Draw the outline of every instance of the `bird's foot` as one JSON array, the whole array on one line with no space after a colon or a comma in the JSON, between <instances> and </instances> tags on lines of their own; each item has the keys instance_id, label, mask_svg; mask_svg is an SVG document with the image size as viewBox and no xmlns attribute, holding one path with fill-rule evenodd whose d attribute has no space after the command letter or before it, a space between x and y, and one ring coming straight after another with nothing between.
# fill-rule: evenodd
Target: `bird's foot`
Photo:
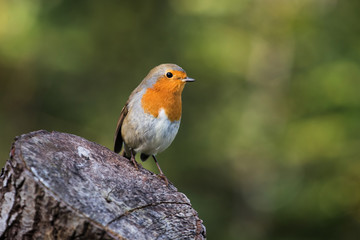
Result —
<instances>
[{"instance_id":1,"label":"bird's foot","mask_svg":"<svg viewBox=\"0 0 360 240\"><path fill-rule=\"evenodd\" d=\"M138 165L138 164L135 159L134 155L130 157L132 158L130 159L135 167L137 169L135 170L139 170Z\"/></svg>"},{"instance_id":2,"label":"bird's foot","mask_svg":"<svg viewBox=\"0 0 360 240\"><path fill-rule=\"evenodd\" d=\"M165 181L166 186L170 185L169 184L169 182L167 178L164 174L158 174L158 178L159 177Z\"/></svg>"}]
</instances>

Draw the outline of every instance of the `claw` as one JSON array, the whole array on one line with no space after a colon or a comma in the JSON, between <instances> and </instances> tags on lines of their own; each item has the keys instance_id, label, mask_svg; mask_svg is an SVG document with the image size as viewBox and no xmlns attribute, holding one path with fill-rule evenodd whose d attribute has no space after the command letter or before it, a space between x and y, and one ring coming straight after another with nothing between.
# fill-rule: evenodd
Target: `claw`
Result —
<instances>
[{"instance_id":1,"label":"claw","mask_svg":"<svg viewBox=\"0 0 360 240\"><path fill-rule=\"evenodd\" d=\"M169 184L167 177L164 175L156 158L155 155L152 155L153 158L157 166L160 173L160 174L157 175L164 180L166 184L167 187Z\"/></svg>"},{"instance_id":2,"label":"claw","mask_svg":"<svg viewBox=\"0 0 360 240\"><path fill-rule=\"evenodd\" d=\"M131 160L134 165L137 171L138 170L139 170L137 163L135 159L135 153L134 155L132 150L131 153Z\"/></svg>"},{"instance_id":3,"label":"claw","mask_svg":"<svg viewBox=\"0 0 360 240\"><path fill-rule=\"evenodd\" d=\"M158 176L164 180L167 187L169 184L167 177L163 174L158 174Z\"/></svg>"}]
</instances>

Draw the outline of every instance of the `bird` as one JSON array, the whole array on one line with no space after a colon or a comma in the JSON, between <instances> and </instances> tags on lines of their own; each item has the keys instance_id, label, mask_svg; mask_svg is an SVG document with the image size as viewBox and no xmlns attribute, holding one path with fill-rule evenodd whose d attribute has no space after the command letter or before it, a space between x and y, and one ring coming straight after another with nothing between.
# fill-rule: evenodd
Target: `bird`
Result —
<instances>
[{"instance_id":1,"label":"bird","mask_svg":"<svg viewBox=\"0 0 360 240\"><path fill-rule=\"evenodd\" d=\"M137 163L135 159L135 154L140 153L140 160L145 161L151 156L155 162L159 172L158 176L164 180L167 186L169 181L161 169L155 154L162 152L170 146L178 132L180 124L182 109L182 101L181 96L186 83L195 81L195 79L188 77L184 69L175 64L167 63L154 67L130 95L125 105L122 109L117 124L114 140L114 152L119 153L124 148L122 155L127 158L132 162L136 169L138 169Z\"/></svg>"}]
</instances>

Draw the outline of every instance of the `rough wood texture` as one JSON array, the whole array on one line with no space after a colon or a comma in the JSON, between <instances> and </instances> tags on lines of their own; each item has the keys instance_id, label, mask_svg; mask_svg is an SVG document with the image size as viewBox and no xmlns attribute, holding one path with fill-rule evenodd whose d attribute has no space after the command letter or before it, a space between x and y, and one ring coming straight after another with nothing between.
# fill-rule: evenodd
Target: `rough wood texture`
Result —
<instances>
[{"instance_id":1,"label":"rough wood texture","mask_svg":"<svg viewBox=\"0 0 360 240\"><path fill-rule=\"evenodd\" d=\"M197 213L192 207L188 198L171 184L166 187L163 180L152 173L141 167L137 171L129 161L104 147L74 135L56 132L38 131L18 137L12 147L10 157L1 173L0 184L0 239L205 239L205 228Z\"/></svg>"}]
</instances>

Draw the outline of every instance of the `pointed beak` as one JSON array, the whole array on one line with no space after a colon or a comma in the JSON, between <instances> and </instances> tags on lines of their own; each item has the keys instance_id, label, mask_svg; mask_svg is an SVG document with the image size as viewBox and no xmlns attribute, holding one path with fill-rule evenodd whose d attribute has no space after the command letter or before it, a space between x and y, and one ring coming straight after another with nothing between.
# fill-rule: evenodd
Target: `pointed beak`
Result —
<instances>
[{"instance_id":1,"label":"pointed beak","mask_svg":"<svg viewBox=\"0 0 360 240\"><path fill-rule=\"evenodd\" d=\"M195 80L195 79L187 77L181 80L184 82L194 82Z\"/></svg>"}]
</instances>

